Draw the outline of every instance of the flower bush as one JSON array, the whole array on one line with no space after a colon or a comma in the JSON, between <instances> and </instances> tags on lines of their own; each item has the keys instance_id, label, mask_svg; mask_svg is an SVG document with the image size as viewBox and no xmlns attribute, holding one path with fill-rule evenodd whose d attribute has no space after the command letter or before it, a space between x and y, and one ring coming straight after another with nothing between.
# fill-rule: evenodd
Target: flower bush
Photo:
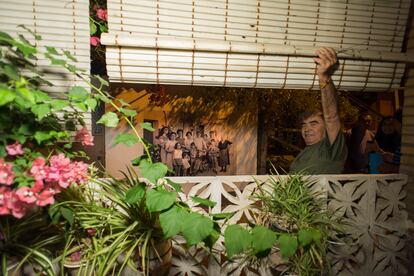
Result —
<instances>
[{"instance_id":1,"label":"flower bush","mask_svg":"<svg viewBox=\"0 0 414 276\"><path fill-rule=\"evenodd\" d=\"M86 146L93 146L93 138L85 127L82 112L95 107L96 102L83 87L72 87L64 98L51 98L42 88L49 84L32 64L36 57L37 49L23 38L17 40L4 33L0 33L0 54L2 58L0 62L0 199L0 216L11 215L16 218L23 218L30 210L54 204L56 195L71 185L85 182L88 178L88 165L82 161L73 159L83 155L83 152L69 152L73 142L78 142ZM45 56L49 58L53 64L58 64L57 50L51 47L47 47ZM69 52L64 52L67 59L74 59Z\"/></svg>"}]
</instances>

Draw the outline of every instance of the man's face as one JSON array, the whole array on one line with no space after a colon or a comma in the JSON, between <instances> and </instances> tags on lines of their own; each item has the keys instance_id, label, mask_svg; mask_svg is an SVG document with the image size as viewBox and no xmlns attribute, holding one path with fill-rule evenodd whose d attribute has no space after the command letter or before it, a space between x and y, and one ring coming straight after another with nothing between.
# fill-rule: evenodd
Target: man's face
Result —
<instances>
[{"instance_id":1,"label":"man's face","mask_svg":"<svg viewBox=\"0 0 414 276\"><path fill-rule=\"evenodd\" d=\"M313 115L308 118L303 120L301 127L302 136L307 146L308 145L312 145L317 143L323 139L325 135L325 125L323 120L321 116L317 115Z\"/></svg>"}]
</instances>

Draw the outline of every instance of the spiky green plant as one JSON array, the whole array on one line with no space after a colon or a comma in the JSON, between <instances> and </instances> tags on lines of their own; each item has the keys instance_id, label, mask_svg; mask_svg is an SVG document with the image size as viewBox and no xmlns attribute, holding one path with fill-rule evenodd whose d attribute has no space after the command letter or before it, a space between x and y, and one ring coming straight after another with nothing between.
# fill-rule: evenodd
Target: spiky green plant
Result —
<instances>
[{"instance_id":1,"label":"spiky green plant","mask_svg":"<svg viewBox=\"0 0 414 276\"><path fill-rule=\"evenodd\" d=\"M34 211L27 215L24 220L20 220L10 217L0 217L0 245L1 275L8 275L7 269L9 262L15 258L19 265L13 270L17 271L25 265L31 265L39 268L44 275L53 276L55 274L53 258L55 257L55 249L62 245L64 241L62 233L57 226L49 224L45 218L48 215L38 211Z\"/></svg>"},{"instance_id":2,"label":"spiky green plant","mask_svg":"<svg viewBox=\"0 0 414 276\"><path fill-rule=\"evenodd\" d=\"M271 175L266 183L261 183L257 182L257 191L253 197L260 203L259 208L258 223L267 226L278 234L278 240L277 244L280 249L282 257L286 259L288 263L288 272L300 275L322 275L329 272L329 263L326 256L328 249L329 240L334 238L337 233L341 231L339 221L330 210L326 208L326 203L321 193L316 191L315 186L315 182L310 181L309 177L302 175L289 175L285 176Z\"/></svg>"},{"instance_id":3,"label":"spiky green plant","mask_svg":"<svg viewBox=\"0 0 414 276\"><path fill-rule=\"evenodd\" d=\"M132 170L128 170L123 179L110 178L94 181L93 186L87 192L87 200L65 201L64 205L72 210L74 219L71 235L68 240L66 256L78 251L82 254L81 264L85 275L89 272L88 267L92 268L99 275L106 275L115 269L120 273L129 262L131 268L137 265L131 262L138 261L138 253L141 260L141 265L144 270L148 268L147 252L154 246L154 242L163 238L163 233L159 225L158 214L149 212L145 204L145 196L141 197L137 202L127 203L126 197L128 190L134 187L143 187L144 184L139 181L137 176ZM122 258L121 264L117 263Z\"/></svg>"}]
</instances>

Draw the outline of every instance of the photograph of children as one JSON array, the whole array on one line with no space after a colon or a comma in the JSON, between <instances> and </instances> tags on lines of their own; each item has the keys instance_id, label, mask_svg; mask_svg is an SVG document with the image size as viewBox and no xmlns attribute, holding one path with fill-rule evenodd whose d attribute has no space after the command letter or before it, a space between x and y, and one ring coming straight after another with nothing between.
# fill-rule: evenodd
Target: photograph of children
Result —
<instances>
[{"instance_id":1,"label":"photograph of children","mask_svg":"<svg viewBox=\"0 0 414 276\"><path fill-rule=\"evenodd\" d=\"M207 131L201 126L177 129L175 133L173 130L176 129L172 124L168 126L162 126L155 135L154 143L157 147L160 158L159 162L166 164L169 169L169 176L208 176L220 174L225 174L230 163L230 156L229 152L231 143L224 134L220 135L214 130Z\"/></svg>"}]
</instances>

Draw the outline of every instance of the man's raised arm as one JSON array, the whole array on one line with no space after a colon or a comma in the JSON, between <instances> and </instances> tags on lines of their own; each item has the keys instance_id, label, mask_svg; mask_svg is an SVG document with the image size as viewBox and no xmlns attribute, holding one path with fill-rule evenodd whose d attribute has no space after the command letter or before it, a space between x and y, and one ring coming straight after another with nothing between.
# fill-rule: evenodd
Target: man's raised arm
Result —
<instances>
[{"instance_id":1,"label":"man's raised arm","mask_svg":"<svg viewBox=\"0 0 414 276\"><path fill-rule=\"evenodd\" d=\"M321 93L323 114L327 133L330 144L333 144L337 137L341 127L338 110L338 105L336 89L332 81L331 76L335 67L337 63L336 51L331 48L322 48L315 51L319 58L314 58L314 61L318 64L316 74L318 74Z\"/></svg>"}]
</instances>

